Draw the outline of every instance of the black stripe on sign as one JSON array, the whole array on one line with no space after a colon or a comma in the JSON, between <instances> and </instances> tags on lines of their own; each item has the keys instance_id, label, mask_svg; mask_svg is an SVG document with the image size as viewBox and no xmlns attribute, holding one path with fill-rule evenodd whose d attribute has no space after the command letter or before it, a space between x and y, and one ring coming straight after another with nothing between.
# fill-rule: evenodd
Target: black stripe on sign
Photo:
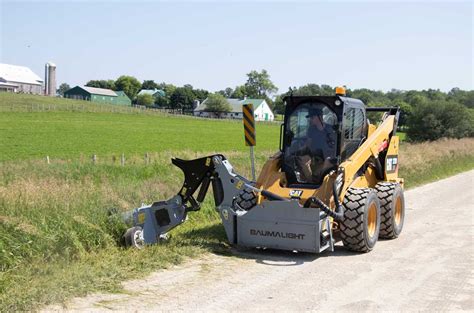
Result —
<instances>
[{"instance_id":1,"label":"black stripe on sign","mask_svg":"<svg viewBox=\"0 0 474 313\"><path fill-rule=\"evenodd\" d=\"M250 137L254 140L256 139L255 137L255 133L250 131L247 127L248 126L244 125L245 135L246 137Z\"/></svg>"},{"instance_id":2,"label":"black stripe on sign","mask_svg":"<svg viewBox=\"0 0 474 313\"><path fill-rule=\"evenodd\" d=\"M245 137L245 142L247 146L254 146L255 144L255 140L251 137Z\"/></svg>"}]
</instances>

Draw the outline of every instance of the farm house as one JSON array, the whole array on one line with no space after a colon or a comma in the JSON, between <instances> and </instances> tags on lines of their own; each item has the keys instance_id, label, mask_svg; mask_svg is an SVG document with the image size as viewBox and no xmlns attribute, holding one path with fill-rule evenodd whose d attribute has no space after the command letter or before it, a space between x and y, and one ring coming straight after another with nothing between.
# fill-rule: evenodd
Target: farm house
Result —
<instances>
[{"instance_id":1,"label":"farm house","mask_svg":"<svg viewBox=\"0 0 474 313\"><path fill-rule=\"evenodd\" d=\"M131 101L126 94L122 91L115 91L108 89L99 88L82 86L77 86L70 89L65 92L64 95L65 98L83 100L95 102L131 106Z\"/></svg>"},{"instance_id":2,"label":"farm house","mask_svg":"<svg viewBox=\"0 0 474 313\"><path fill-rule=\"evenodd\" d=\"M247 104L252 104L254 109L254 115L256 121L274 121L274 115L272 111L264 99L242 99L226 98L227 101L232 108L231 112L220 115L220 117L234 119L242 119L242 105ZM206 111L206 103L207 99L206 99L196 107L193 112L194 116L205 117L218 117L219 113L210 112Z\"/></svg>"},{"instance_id":3,"label":"farm house","mask_svg":"<svg viewBox=\"0 0 474 313\"><path fill-rule=\"evenodd\" d=\"M0 64L0 91L14 92L21 93L37 94L39 95L43 94L43 80L30 69L28 67L6 64Z\"/></svg>"}]
</instances>

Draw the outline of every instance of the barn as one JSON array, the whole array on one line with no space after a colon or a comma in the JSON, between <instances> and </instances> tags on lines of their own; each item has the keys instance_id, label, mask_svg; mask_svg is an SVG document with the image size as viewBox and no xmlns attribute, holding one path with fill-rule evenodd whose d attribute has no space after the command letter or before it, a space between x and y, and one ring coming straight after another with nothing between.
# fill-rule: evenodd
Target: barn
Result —
<instances>
[{"instance_id":1,"label":"barn","mask_svg":"<svg viewBox=\"0 0 474 313\"><path fill-rule=\"evenodd\" d=\"M27 67L0 63L0 91L34 94L43 95L43 80L30 69Z\"/></svg>"},{"instance_id":2,"label":"barn","mask_svg":"<svg viewBox=\"0 0 474 313\"><path fill-rule=\"evenodd\" d=\"M124 105L131 106L131 101L126 94L122 91L115 91L108 89L91 87L83 86L77 86L68 90L64 93L64 97L66 98L82 100L103 103L120 105Z\"/></svg>"}]
</instances>

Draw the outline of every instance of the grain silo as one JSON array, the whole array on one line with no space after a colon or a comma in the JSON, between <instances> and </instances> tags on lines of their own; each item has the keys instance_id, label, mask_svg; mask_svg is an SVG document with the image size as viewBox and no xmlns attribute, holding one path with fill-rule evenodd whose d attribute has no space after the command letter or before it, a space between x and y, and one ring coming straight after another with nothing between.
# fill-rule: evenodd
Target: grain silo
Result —
<instances>
[{"instance_id":1,"label":"grain silo","mask_svg":"<svg viewBox=\"0 0 474 313\"><path fill-rule=\"evenodd\" d=\"M49 62L45 64L45 95L54 96L56 96L56 66L53 62Z\"/></svg>"}]
</instances>

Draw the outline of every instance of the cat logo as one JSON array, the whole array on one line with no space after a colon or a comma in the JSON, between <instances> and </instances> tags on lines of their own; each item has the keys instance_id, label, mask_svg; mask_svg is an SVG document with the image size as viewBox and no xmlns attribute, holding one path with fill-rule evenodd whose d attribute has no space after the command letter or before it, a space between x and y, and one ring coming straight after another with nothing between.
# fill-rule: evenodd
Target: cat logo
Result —
<instances>
[{"instance_id":1,"label":"cat logo","mask_svg":"<svg viewBox=\"0 0 474 313\"><path fill-rule=\"evenodd\" d=\"M302 193L303 195L303 190L290 190L289 195L292 198L299 198L297 199L301 198Z\"/></svg>"}]
</instances>

